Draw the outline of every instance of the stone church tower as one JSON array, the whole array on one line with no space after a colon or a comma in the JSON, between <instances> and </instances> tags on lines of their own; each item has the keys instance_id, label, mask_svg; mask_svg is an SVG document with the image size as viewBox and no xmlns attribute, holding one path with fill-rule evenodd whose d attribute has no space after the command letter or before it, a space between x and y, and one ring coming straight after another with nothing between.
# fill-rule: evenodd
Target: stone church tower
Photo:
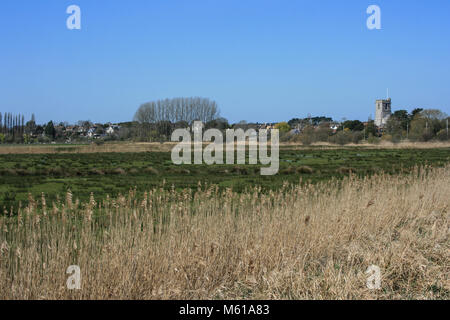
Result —
<instances>
[{"instance_id":1,"label":"stone church tower","mask_svg":"<svg viewBox=\"0 0 450 320\"><path fill-rule=\"evenodd\" d=\"M391 99L389 98L386 100L376 100L375 124L375 125L379 127L384 127L386 124L391 115Z\"/></svg>"}]
</instances>

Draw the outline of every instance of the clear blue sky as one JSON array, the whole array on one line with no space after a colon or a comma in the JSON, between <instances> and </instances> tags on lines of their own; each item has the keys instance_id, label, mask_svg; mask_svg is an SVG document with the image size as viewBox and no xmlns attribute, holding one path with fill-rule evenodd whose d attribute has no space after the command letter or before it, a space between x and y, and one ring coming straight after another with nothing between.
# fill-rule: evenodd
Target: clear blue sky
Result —
<instances>
[{"instance_id":1,"label":"clear blue sky","mask_svg":"<svg viewBox=\"0 0 450 320\"><path fill-rule=\"evenodd\" d=\"M373 1L357 0L259 1L247 0L157 0L71 0L1 0L0 8L0 112L24 113L27 118L34 112L39 123L50 120L74 122L83 119L99 122L131 120L140 103L169 97L194 96L208 97L217 101L224 117L233 122L241 120L265 122L273 122L311 115L327 115L339 120L343 117L364 120L374 113L374 100L386 97L386 88L390 89L394 109L419 107L438 108L450 114L450 0L379 0ZM72 4L80 5L82 12L82 31L66 29L66 8ZM366 8L372 4L380 5L382 14L382 30L368 30Z\"/></svg>"}]
</instances>

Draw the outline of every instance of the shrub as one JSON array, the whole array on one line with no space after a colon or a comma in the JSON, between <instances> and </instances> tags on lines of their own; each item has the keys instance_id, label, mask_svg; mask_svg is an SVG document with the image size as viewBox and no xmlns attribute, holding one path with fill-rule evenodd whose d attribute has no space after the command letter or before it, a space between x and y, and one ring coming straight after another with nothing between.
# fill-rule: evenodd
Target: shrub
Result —
<instances>
[{"instance_id":1,"label":"shrub","mask_svg":"<svg viewBox=\"0 0 450 320\"><path fill-rule=\"evenodd\" d=\"M17 172L16 169L13 169L9 168L8 169L4 169L0 171L0 174L2 175L15 176L19 174Z\"/></svg>"},{"instance_id":2,"label":"shrub","mask_svg":"<svg viewBox=\"0 0 450 320\"><path fill-rule=\"evenodd\" d=\"M351 141L355 144L357 144L364 139L364 133L361 131L354 131L356 132L352 132Z\"/></svg>"},{"instance_id":3,"label":"shrub","mask_svg":"<svg viewBox=\"0 0 450 320\"><path fill-rule=\"evenodd\" d=\"M314 141L314 137L310 134L306 134L306 133L300 136L302 137L300 139L303 145L307 146L311 145Z\"/></svg>"},{"instance_id":4,"label":"shrub","mask_svg":"<svg viewBox=\"0 0 450 320\"><path fill-rule=\"evenodd\" d=\"M346 167L341 167L338 169L338 173L344 175L354 173L356 170L354 168Z\"/></svg>"},{"instance_id":5,"label":"shrub","mask_svg":"<svg viewBox=\"0 0 450 320\"><path fill-rule=\"evenodd\" d=\"M22 176L26 176L31 174L31 172L29 170L25 169L16 169L17 175Z\"/></svg>"},{"instance_id":6,"label":"shrub","mask_svg":"<svg viewBox=\"0 0 450 320\"><path fill-rule=\"evenodd\" d=\"M64 172L62 168L60 167L56 167L54 168L50 168L49 173L50 174L55 176L59 176L63 175Z\"/></svg>"},{"instance_id":7,"label":"shrub","mask_svg":"<svg viewBox=\"0 0 450 320\"><path fill-rule=\"evenodd\" d=\"M443 141L445 141L449 139L449 137L447 133L447 130L445 129L443 129L439 131L436 136L438 140Z\"/></svg>"},{"instance_id":8,"label":"shrub","mask_svg":"<svg viewBox=\"0 0 450 320\"><path fill-rule=\"evenodd\" d=\"M302 174L311 174L315 171L310 167L308 166L299 166L301 167L297 168L297 173Z\"/></svg>"},{"instance_id":9,"label":"shrub","mask_svg":"<svg viewBox=\"0 0 450 320\"><path fill-rule=\"evenodd\" d=\"M238 174L243 175L247 175L248 173L247 169L243 167L241 167L235 166L237 167L233 167L232 172Z\"/></svg>"},{"instance_id":10,"label":"shrub","mask_svg":"<svg viewBox=\"0 0 450 320\"><path fill-rule=\"evenodd\" d=\"M126 173L126 171L124 169L120 168L114 168L116 169L112 169L110 172L111 174L120 175L125 175Z\"/></svg>"},{"instance_id":11,"label":"shrub","mask_svg":"<svg viewBox=\"0 0 450 320\"><path fill-rule=\"evenodd\" d=\"M368 139L368 143L373 144L378 144L380 141L380 139L372 134L370 132Z\"/></svg>"},{"instance_id":12,"label":"shrub","mask_svg":"<svg viewBox=\"0 0 450 320\"><path fill-rule=\"evenodd\" d=\"M295 174L297 171L295 167L289 166L289 167L281 171L283 172L280 173L285 174Z\"/></svg>"},{"instance_id":13,"label":"shrub","mask_svg":"<svg viewBox=\"0 0 450 320\"><path fill-rule=\"evenodd\" d=\"M95 145L100 146L105 144L105 141L103 140L95 140L94 143Z\"/></svg>"},{"instance_id":14,"label":"shrub","mask_svg":"<svg viewBox=\"0 0 450 320\"><path fill-rule=\"evenodd\" d=\"M352 133L347 131L339 131L339 132L329 138L329 142L341 145L344 145L350 143L352 140Z\"/></svg>"},{"instance_id":15,"label":"shrub","mask_svg":"<svg viewBox=\"0 0 450 320\"><path fill-rule=\"evenodd\" d=\"M91 175L103 175L105 174L104 171L96 168L94 168L90 170L89 173Z\"/></svg>"},{"instance_id":16,"label":"shrub","mask_svg":"<svg viewBox=\"0 0 450 320\"><path fill-rule=\"evenodd\" d=\"M129 171L129 173L135 175L133 174L137 174L140 172L135 168L131 168Z\"/></svg>"},{"instance_id":17,"label":"shrub","mask_svg":"<svg viewBox=\"0 0 450 320\"><path fill-rule=\"evenodd\" d=\"M149 167L144 170L144 171L146 174L153 175L157 175L159 174L158 170L152 167Z\"/></svg>"}]
</instances>

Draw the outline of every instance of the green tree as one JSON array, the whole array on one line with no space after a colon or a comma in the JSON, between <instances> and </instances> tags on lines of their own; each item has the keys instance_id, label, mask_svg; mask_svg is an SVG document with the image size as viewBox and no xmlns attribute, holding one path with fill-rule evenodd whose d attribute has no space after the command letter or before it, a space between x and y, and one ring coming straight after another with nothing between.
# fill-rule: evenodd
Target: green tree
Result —
<instances>
[{"instance_id":1,"label":"green tree","mask_svg":"<svg viewBox=\"0 0 450 320\"><path fill-rule=\"evenodd\" d=\"M303 129L300 139L303 145L309 145L315 142L316 142L316 136L315 132L314 127L310 126L307 126L307 127Z\"/></svg>"},{"instance_id":2,"label":"green tree","mask_svg":"<svg viewBox=\"0 0 450 320\"><path fill-rule=\"evenodd\" d=\"M417 114L411 122L411 127L409 137L411 140L418 141L428 141L434 136L431 134L431 130L428 123L427 119L419 114Z\"/></svg>"},{"instance_id":3,"label":"green tree","mask_svg":"<svg viewBox=\"0 0 450 320\"><path fill-rule=\"evenodd\" d=\"M364 129L364 125L361 121L357 120L348 120L343 123L343 128L341 127L338 131L341 131L344 127L346 129L348 129L351 131L363 131Z\"/></svg>"},{"instance_id":4,"label":"green tree","mask_svg":"<svg viewBox=\"0 0 450 320\"><path fill-rule=\"evenodd\" d=\"M415 108L411 113L411 117L410 117L411 119L409 120L413 120L416 115L420 114L423 110L423 108Z\"/></svg>"},{"instance_id":5,"label":"green tree","mask_svg":"<svg viewBox=\"0 0 450 320\"><path fill-rule=\"evenodd\" d=\"M443 141L445 141L449 139L449 137L446 129L443 129L439 131L436 136L438 140Z\"/></svg>"},{"instance_id":6,"label":"green tree","mask_svg":"<svg viewBox=\"0 0 450 320\"><path fill-rule=\"evenodd\" d=\"M339 131L334 135L329 137L329 142L341 145L344 145L349 143L353 141L353 136L350 130L345 130L347 131Z\"/></svg>"},{"instance_id":7,"label":"green tree","mask_svg":"<svg viewBox=\"0 0 450 320\"><path fill-rule=\"evenodd\" d=\"M376 128L374 120L369 120L366 129L366 135L368 136L372 135L373 136L377 136L378 132L377 133L377 128Z\"/></svg>"},{"instance_id":8,"label":"green tree","mask_svg":"<svg viewBox=\"0 0 450 320\"><path fill-rule=\"evenodd\" d=\"M291 129L291 128L287 122L280 122L275 125L275 129L278 129L281 133L285 133L290 131Z\"/></svg>"},{"instance_id":9,"label":"green tree","mask_svg":"<svg viewBox=\"0 0 450 320\"><path fill-rule=\"evenodd\" d=\"M50 121L45 127L44 131L46 136L52 139L55 137L56 131L54 126L53 121Z\"/></svg>"},{"instance_id":10,"label":"green tree","mask_svg":"<svg viewBox=\"0 0 450 320\"><path fill-rule=\"evenodd\" d=\"M410 120L410 118L407 110L398 110L394 112L390 118L393 119L395 119L399 125L400 125L402 130L407 130L407 127Z\"/></svg>"},{"instance_id":11,"label":"green tree","mask_svg":"<svg viewBox=\"0 0 450 320\"><path fill-rule=\"evenodd\" d=\"M171 135L172 131L172 125L170 121L159 121L158 123L157 121L156 127L157 131L160 136L168 137Z\"/></svg>"},{"instance_id":12,"label":"green tree","mask_svg":"<svg viewBox=\"0 0 450 320\"><path fill-rule=\"evenodd\" d=\"M229 128L229 124L227 119L223 118L218 118L208 122L205 124L205 128L206 130L212 128L222 130L228 129Z\"/></svg>"},{"instance_id":13,"label":"green tree","mask_svg":"<svg viewBox=\"0 0 450 320\"><path fill-rule=\"evenodd\" d=\"M402 120L395 116L391 116L388 120L385 127L386 133L392 137L391 141L394 142L398 142L401 140L403 133L403 129Z\"/></svg>"},{"instance_id":14,"label":"green tree","mask_svg":"<svg viewBox=\"0 0 450 320\"><path fill-rule=\"evenodd\" d=\"M23 134L23 140L24 144L29 144L31 142L31 138L30 135L26 134Z\"/></svg>"}]
</instances>

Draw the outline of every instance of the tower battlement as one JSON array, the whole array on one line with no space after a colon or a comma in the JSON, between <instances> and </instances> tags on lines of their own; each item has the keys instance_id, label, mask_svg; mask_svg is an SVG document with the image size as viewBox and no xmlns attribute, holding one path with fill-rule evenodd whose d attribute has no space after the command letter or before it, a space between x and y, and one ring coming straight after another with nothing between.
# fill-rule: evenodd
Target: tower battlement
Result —
<instances>
[{"instance_id":1,"label":"tower battlement","mask_svg":"<svg viewBox=\"0 0 450 320\"><path fill-rule=\"evenodd\" d=\"M392 113L391 109L392 103L391 105L391 100L389 97L388 99L384 99L376 100L375 124L375 125L379 127L384 127L386 124Z\"/></svg>"}]
</instances>

